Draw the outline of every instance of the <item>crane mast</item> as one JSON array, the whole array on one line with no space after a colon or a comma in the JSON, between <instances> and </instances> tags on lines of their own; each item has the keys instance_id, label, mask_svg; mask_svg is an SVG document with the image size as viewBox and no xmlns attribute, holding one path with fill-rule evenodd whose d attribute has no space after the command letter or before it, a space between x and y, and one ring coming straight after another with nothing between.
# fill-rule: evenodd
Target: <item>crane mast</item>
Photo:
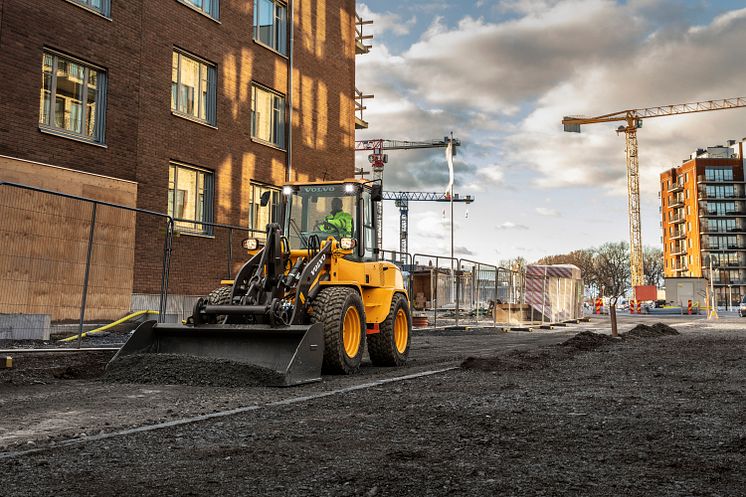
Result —
<instances>
[{"instance_id":1,"label":"crane mast","mask_svg":"<svg viewBox=\"0 0 746 497\"><path fill-rule=\"evenodd\" d=\"M567 116L561 121L566 132L580 132L580 126L586 124L605 123L622 121L627 124L619 127L616 132L625 134L625 148L628 198L628 208L630 239L630 278L633 289L644 284L643 251L641 233L639 172L639 163L637 133L637 129L642 127L643 119L746 107L746 97L737 97L724 99L703 101L625 110L593 117L575 116Z\"/></svg>"}]
</instances>

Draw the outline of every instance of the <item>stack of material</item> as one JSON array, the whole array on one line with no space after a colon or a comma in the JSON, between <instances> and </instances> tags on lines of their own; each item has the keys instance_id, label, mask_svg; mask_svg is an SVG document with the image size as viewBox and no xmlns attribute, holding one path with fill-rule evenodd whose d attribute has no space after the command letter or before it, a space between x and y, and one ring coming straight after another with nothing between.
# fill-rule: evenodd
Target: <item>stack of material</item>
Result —
<instances>
[{"instance_id":1,"label":"stack of material","mask_svg":"<svg viewBox=\"0 0 746 497\"><path fill-rule=\"evenodd\" d=\"M529 265L526 269L525 294L526 302L534 309L534 315L538 316L540 320L551 322L559 322L582 317L582 307L583 283L580 269L576 266L568 264L558 265Z\"/></svg>"}]
</instances>

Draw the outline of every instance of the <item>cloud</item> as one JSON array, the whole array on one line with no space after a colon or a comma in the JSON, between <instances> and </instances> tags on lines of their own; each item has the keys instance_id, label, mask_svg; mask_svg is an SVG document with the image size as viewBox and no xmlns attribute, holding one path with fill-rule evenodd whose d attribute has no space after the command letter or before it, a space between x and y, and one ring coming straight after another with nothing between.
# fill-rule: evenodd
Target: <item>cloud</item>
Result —
<instances>
[{"instance_id":1,"label":"cloud","mask_svg":"<svg viewBox=\"0 0 746 497\"><path fill-rule=\"evenodd\" d=\"M356 11L364 21L373 21L373 24L364 26L365 33L371 33L375 36L390 32L398 36L403 36L409 34L412 28L416 25L417 20L415 15L404 21L400 15L389 11L381 13L372 11L367 4L362 3L357 5Z\"/></svg>"},{"instance_id":2,"label":"cloud","mask_svg":"<svg viewBox=\"0 0 746 497\"><path fill-rule=\"evenodd\" d=\"M551 217L559 217L559 212L555 209L543 207L538 207L534 209L536 213L542 216Z\"/></svg>"},{"instance_id":3,"label":"cloud","mask_svg":"<svg viewBox=\"0 0 746 497\"><path fill-rule=\"evenodd\" d=\"M496 169L495 164L507 164L524 173L531 185L538 188L595 187L620 196L626 193L624 138L614 134L615 125L584 125L582 134L563 133L559 122L564 115L605 113L630 108L741 95L746 67L732 59L746 43L746 8L724 13L708 24L680 30L683 15L670 0L638 0L620 4L605 0L516 0L498 4L515 15L498 23L466 16L452 28L436 17L417 42L399 54L389 53L385 45L378 45L358 63L358 85L377 96L368 103L369 134L382 129L393 138L430 139L455 129L464 142L462 161L471 163L462 177L463 184L477 189L488 179L490 188L508 188L513 181L505 182L504 166ZM696 147L710 145L745 134L742 112L732 111L648 120L639 134L642 193L654 202L659 171L674 165ZM423 162L416 171L417 178L407 178L402 170L390 177L413 187L436 187L441 179L440 173L430 174Z\"/></svg>"},{"instance_id":4,"label":"cloud","mask_svg":"<svg viewBox=\"0 0 746 497\"><path fill-rule=\"evenodd\" d=\"M517 224L513 222L509 221L506 221L499 225L495 226L495 229L500 230L529 230L528 226L521 224Z\"/></svg>"}]
</instances>

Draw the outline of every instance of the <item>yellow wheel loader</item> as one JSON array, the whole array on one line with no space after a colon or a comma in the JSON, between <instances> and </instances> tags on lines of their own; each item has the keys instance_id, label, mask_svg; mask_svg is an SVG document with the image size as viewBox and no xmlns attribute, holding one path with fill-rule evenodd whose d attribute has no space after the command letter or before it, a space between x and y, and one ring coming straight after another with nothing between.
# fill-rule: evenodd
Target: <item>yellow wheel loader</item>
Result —
<instances>
[{"instance_id":1,"label":"yellow wheel loader","mask_svg":"<svg viewBox=\"0 0 746 497\"><path fill-rule=\"evenodd\" d=\"M322 373L351 374L360 368L366 343L372 364L384 366L402 366L408 359L412 326L409 300L399 268L391 263L378 260L376 214L382 195L380 184L357 179L340 182L293 183L283 187L283 200L278 210L284 225L268 224L265 240L249 239L242 241L250 256L230 285L222 287L199 299L190 318L182 325L148 321L139 326L111 362L135 353L173 353L232 360L272 370L284 386L319 381ZM261 200L266 206L268 196Z\"/></svg>"}]
</instances>

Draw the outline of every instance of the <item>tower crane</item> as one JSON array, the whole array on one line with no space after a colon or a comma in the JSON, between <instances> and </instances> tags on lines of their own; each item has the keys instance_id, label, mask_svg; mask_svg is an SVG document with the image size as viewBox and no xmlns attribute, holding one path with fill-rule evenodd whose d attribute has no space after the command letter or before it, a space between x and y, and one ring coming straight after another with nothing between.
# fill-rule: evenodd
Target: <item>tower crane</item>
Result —
<instances>
[{"instance_id":1,"label":"tower crane","mask_svg":"<svg viewBox=\"0 0 746 497\"><path fill-rule=\"evenodd\" d=\"M580 126L587 124L619 122L625 123L617 128L617 134L624 133L626 142L626 164L628 199L628 207L630 238L630 267L631 281L633 288L644 284L643 253L641 235L638 146L637 137L637 129L642 127L643 120L650 118L695 113L746 107L746 97L737 97L725 99L702 101L670 105L625 110L593 117L577 116L567 116L561 121L566 132L580 132Z\"/></svg>"},{"instance_id":2,"label":"tower crane","mask_svg":"<svg viewBox=\"0 0 746 497\"><path fill-rule=\"evenodd\" d=\"M408 223L409 201L451 202L472 203L475 197L468 195L462 197L458 194L454 194L452 200L447 193L421 192L405 192L383 191L383 200L394 200L400 212L400 252L404 254L408 253Z\"/></svg>"},{"instance_id":3,"label":"tower crane","mask_svg":"<svg viewBox=\"0 0 746 497\"><path fill-rule=\"evenodd\" d=\"M422 149L445 148L453 141L453 154L456 155L456 147L461 145L460 140L449 137L445 137L441 140L436 139L427 141L411 141L380 139L373 139L356 141L355 151L370 151L368 158L373 170L373 180L380 180L383 184L383 173L385 164L388 162L388 155L383 152L387 150L403 150ZM382 228L377 231L377 246L380 250L382 246ZM382 209L378 208L377 217L378 226L382 226Z\"/></svg>"}]
</instances>

